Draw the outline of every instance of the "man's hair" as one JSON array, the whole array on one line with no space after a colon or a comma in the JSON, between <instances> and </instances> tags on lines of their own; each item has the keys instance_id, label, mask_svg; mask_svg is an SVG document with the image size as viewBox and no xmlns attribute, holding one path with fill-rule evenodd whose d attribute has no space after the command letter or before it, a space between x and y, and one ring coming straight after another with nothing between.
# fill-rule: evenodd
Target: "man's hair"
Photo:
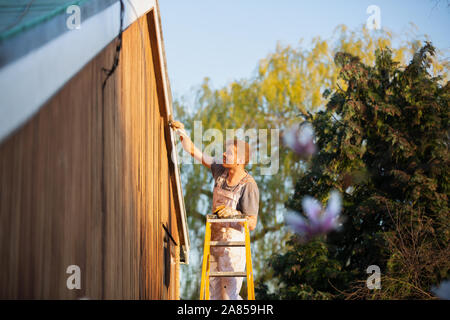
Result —
<instances>
[{"instance_id":1,"label":"man's hair","mask_svg":"<svg viewBox=\"0 0 450 320\"><path fill-rule=\"evenodd\" d=\"M244 154L244 165L246 165L249 163L250 159L251 152L250 145L246 142L242 140L240 140L235 137L233 140L230 140L226 141L225 146L226 147L229 145L234 145L236 148L237 153L238 157L238 162L240 165L239 158L242 158L241 154Z\"/></svg>"}]
</instances>

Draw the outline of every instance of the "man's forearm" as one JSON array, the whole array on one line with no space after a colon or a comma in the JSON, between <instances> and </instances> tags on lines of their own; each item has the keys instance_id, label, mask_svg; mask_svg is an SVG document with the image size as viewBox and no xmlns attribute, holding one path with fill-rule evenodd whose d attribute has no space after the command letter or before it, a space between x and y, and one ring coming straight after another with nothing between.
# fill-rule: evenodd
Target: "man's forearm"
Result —
<instances>
[{"instance_id":1,"label":"man's forearm","mask_svg":"<svg viewBox=\"0 0 450 320\"><path fill-rule=\"evenodd\" d=\"M202 162L201 163L209 168L213 162L213 158L206 155L200 150L196 147L190 138L184 135L183 134L180 138L182 143L183 149L187 152L198 161Z\"/></svg>"},{"instance_id":2,"label":"man's forearm","mask_svg":"<svg viewBox=\"0 0 450 320\"><path fill-rule=\"evenodd\" d=\"M187 152L192 156L196 155L195 154L195 149L197 149L189 137L182 135L184 136L180 136L181 141L183 149Z\"/></svg>"}]
</instances>

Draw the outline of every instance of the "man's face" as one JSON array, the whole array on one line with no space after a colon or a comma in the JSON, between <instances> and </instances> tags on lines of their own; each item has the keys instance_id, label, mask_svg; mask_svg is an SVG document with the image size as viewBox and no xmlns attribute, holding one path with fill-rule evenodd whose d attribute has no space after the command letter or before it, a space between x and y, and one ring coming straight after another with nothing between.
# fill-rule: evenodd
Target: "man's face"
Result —
<instances>
[{"instance_id":1,"label":"man's face","mask_svg":"<svg viewBox=\"0 0 450 320\"><path fill-rule=\"evenodd\" d=\"M224 153L223 154L223 166L226 168L230 168L235 167L238 165L237 162L237 156L236 147L232 144L230 144L226 146L226 149Z\"/></svg>"}]
</instances>

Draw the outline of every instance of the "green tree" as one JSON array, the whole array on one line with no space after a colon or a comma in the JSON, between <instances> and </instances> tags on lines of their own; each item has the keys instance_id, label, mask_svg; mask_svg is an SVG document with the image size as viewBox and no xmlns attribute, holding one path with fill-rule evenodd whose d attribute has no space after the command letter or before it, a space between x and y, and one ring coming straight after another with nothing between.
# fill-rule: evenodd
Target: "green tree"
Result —
<instances>
[{"instance_id":1,"label":"green tree","mask_svg":"<svg viewBox=\"0 0 450 320\"><path fill-rule=\"evenodd\" d=\"M324 40L317 36L308 47L301 44L297 47L277 45L275 52L260 60L253 75L247 79L236 80L221 89L213 89L207 78L196 91L194 100L191 106L186 100L179 99L174 102L176 118L184 123L188 132L192 134L194 121L201 121L204 129L213 128L223 130L233 128L279 129L283 130L297 120L299 115L303 115L320 110L327 100L320 94L324 89L339 86L345 89L346 81L338 78L339 70L332 59L337 51L345 51L360 57L366 63L370 65L375 62L374 49L392 45L394 35L388 32L371 33L363 27L360 31L350 31L344 26L338 26L332 38ZM271 176L259 175L259 165L252 165L249 170L259 185L261 198L258 226L252 236L253 262L256 277L269 284L272 274L265 271L265 262L273 253L284 250L288 234L284 227L283 218L284 205L294 187L294 183L300 176L305 168L304 164L298 161L290 151L283 147L279 149L279 172ZM192 245L190 265L182 268L183 289L182 298L198 299L204 228L205 224L204 215L209 212L212 200L212 178L210 173L200 165L181 165L181 172ZM394 51L394 60L405 63L406 59L412 56L412 49L420 45L420 41L410 40L397 45ZM436 72L447 66L435 60Z\"/></svg>"},{"instance_id":2,"label":"green tree","mask_svg":"<svg viewBox=\"0 0 450 320\"><path fill-rule=\"evenodd\" d=\"M301 245L292 238L287 252L272 256L269 265L278 281L278 287L272 295L262 283L258 288L259 298L276 297L283 299L298 298L404 298L432 298L430 288L450 276L450 220L448 203L450 168L448 149L449 100L450 86L442 77L431 75L432 63L435 49L429 42L414 54L406 68L394 60L390 48L375 50L375 66L364 64L360 58L345 52L335 54L335 63L340 69L339 78L345 82L345 89L339 86L333 92L326 90L323 97L329 98L326 109L306 117L314 125L319 152L297 181L294 193L286 205L300 211L302 197L309 194L324 201L332 188L343 193L345 221L341 230L309 244ZM382 275L382 290L368 290L365 283L368 276L366 270L369 265L379 265Z\"/></svg>"}]
</instances>

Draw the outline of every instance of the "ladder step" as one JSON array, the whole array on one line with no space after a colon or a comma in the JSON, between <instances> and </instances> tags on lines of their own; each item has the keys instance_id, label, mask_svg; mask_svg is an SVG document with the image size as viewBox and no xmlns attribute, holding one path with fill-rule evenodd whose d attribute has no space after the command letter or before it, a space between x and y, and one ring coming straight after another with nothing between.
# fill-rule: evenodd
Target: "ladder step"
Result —
<instances>
[{"instance_id":1,"label":"ladder step","mask_svg":"<svg viewBox=\"0 0 450 320\"><path fill-rule=\"evenodd\" d=\"M221 219L217 219L207 220L211 223L229 223L244 222L248 220L244 219L239 219L227 218L223 218Z\"/></svg>"},{"instance_id":2,"label":"ladder step","mask_svg":"<svg viewBox=\"0 0 450 320\"><path fill-rule=\"evenodd\" d=\"M247 275L247 273L245 272L210 272L209 276L212 277L246 277Z\"/></svg>"},{"instance_id":3,"label":"ladder step","mask_svg":"<svg viewBox=\"0 0 450 320\"><path fill-rule=\"evenodd\" d=\"M238 222L243 222L247 221L246 216L244 215L237 215L232 217L226 218L220 218L215 214L211 214L207 215L207 221L209 221L211 223L219 223Z\"/></svg>"},{"instance_id":4,"label":"ladder step","mask_svg":"<svg viewBox=\"0 0 450 320\"><path fill-rule=\"evenodd\" d=\"M245 247L245 241L210 241L210 246L215 247Z\"/></svg>"}]
</instances>

